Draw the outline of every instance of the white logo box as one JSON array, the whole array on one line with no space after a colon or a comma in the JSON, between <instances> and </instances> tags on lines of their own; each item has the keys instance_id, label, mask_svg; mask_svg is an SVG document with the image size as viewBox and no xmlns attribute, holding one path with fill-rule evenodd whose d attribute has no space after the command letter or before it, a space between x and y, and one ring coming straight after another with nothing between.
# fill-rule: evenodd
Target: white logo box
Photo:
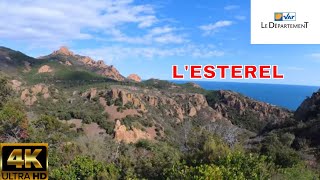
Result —
<instances>
[{"instance_id":1,"label":"white logo box","mask_svg":"<svg viewBox=\"0 0 320 180\"><path fill-rule=\"evenodd\" d=\"M320 15L319 10L320 4L320 0L255 0L251 0L251 44L320 44ZM295 14L294 20L287 19L282 21L275 21L275 13L287 13L289 12L291 16ZM280 24L276 27L292 27L290 28L267 28L270 22ZM305 24L307 21L307 28L295 28L298 27L304 27L297 24ZM262 29L262 23L265 26Z\"/></svg>"}]
</instances>

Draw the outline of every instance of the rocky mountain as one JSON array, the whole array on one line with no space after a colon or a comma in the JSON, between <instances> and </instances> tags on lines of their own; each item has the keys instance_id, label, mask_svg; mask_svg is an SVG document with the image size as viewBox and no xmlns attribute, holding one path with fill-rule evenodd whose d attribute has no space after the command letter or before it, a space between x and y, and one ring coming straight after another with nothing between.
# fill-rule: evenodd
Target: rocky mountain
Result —
<instances>
[{"instance_id":1,"label":"rocky mountain","mask_svg":"<svg viewBox=\"0 0 320 180\"><path fill-rule=\"evenodd\" d=\"M84 66L86 69L103 76L117 81L124 81L125 79L113 65L109 66L105 64L103 60L100 60L96 61L91 58L87 56L83 56L75 54L66 47L62 46L59 50L54 51L52 54L45 56L40 57L37 59L44 60L56 60L60 62L58 63L64 64L68 66Z\"/></svg>"}]
</instances>

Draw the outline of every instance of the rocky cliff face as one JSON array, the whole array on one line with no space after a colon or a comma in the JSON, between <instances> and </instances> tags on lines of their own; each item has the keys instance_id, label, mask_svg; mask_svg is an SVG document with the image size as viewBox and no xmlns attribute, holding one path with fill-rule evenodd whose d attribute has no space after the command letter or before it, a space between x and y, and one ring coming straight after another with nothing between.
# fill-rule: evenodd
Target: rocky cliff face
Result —
<instances>
[{"instance_id":1,"label":"rocky cliff face","mask_svg":"<svg viewBox=\"0 0 320 180\"><path fill-rule=\"evenodd\" d=\"M294 115L296 120L308 121L308 120L312 119L317 118L320 113L320 91L313 93L311 97L307 98L299 107L296 111Z\"/></svg>"},{"instance_id":2,"label":"rocky cliff face","mask_svg":"<svg viewBox=\"0 0 320 180\"><path fill-rule=\"evenodd\" d=\"M274 120L279 121L283 121L292 116L292 112L286 109L271 105L263 102L257 101L248 97L243 96L236 92L220 90L217 93L219 100L213 105L213 109L214 109L222 113L224 117L230 119L248 114L249 113L257 119L261 121L269 121Z\"/></svg>"},{"instance_id":3,"label":"rocky cliff face","mask_svg":"<svg viewBox=\"0 0 320 180\"><path fill-rule=\"evenodd\" d=\"M148 109L155 109L160 110L163 115L168 117L175 118L177 122L180 122L187 118L200 116L205 117L206 120L210 121L214 121L224 119L220 113L216 111L209 107L204 95L200 94L190 93L186 94L170 93L166 93L159 91L142 90L145 92L140 92L136 90L133 91L116 88L111 90L106 93L107 101L114 102L118 100L124 105L129 104L127 103L133 104L134 107L144 112L148 111Z\"/></svg>"}]
</instances>

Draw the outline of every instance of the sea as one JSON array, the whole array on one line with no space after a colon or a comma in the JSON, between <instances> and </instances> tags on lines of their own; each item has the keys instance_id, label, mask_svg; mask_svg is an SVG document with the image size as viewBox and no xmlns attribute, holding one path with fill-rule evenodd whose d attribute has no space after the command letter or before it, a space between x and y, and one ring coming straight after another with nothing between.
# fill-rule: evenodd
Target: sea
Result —
<instances>
[{"instance_id":1,"label":"sea","mask_svg":"<svg viewBox=\"0 0 320 180\"><path fill-rule=\"evenodd\" d=\"M266 102L275 105L286 108L290 110L296 110L304 100L312 95L312 93L318 91L320 87L314 86L290 85L269 84L251 83L222 82L216 82L196 81L195 83L199 85L203 88L207 90L231 90L260 101ZM172 82L180 84L186 83L191 81L170 81Z\"/></svg>"}]
</instances>

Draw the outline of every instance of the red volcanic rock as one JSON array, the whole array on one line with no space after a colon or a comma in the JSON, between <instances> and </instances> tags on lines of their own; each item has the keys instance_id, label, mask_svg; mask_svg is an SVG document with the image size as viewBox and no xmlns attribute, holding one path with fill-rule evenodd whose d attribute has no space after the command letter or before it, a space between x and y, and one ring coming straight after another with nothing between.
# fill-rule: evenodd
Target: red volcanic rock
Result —
<instances>
[{"instance_id":1,"label":"red volcanic rock","mask_svg":"<svg viewBox=\"0 0 320 180\"><path fill-rule=\"evenodd\" d=\"M141 82L141 78L136 74L130 74L127 78L136 82Z\"/></svg>"},{"instance_id":2,"label":"red volcanic rock","mask_svg":"<svg viewBox=\"0 0 320 180\"><path fill-rule=\"evenodd\" d=\"M61 46L59 50L53 52L52 54L55 55L61 55L72 56L75 54L69 50L66 46Z\"/></svg>"}]
</instances>

